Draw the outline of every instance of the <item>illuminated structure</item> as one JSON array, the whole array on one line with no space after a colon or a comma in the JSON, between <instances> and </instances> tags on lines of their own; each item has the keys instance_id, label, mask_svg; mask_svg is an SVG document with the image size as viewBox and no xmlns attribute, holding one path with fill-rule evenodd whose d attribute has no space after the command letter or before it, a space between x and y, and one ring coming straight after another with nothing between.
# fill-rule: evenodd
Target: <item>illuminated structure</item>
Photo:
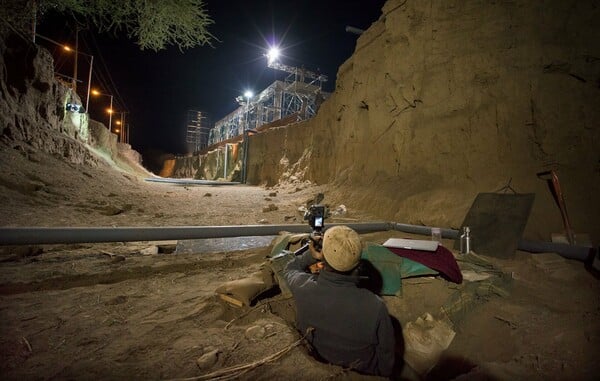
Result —
<instances>
[{"instance_id":1,"label":"illuminated structure","mask_svg":"<svg viewBox=\"0 0 600 381\"><path fill-rule=\"evenodd\" d=\"M211 129L209 116L205 112L194 110L189 110L188 109L186 127L187 125L186 142L192 152L197 152L207 147L208 143L209 133Z\"/></svg>"},{"instance_id":2,"label":"illuminated structure","mask_svg":"<svg viewBox=\"0 0 600 381\"><path fill-rule=\"evenodd\" d=\"M241 106L234 111L215 123L215 127L211 130L208 144L211 145L243 134L245 130L256 129L261 126L292 115L296 113L298 121L313 117L323 101L329 94L322 91L322 83L327 81L327 77L302 68L291 67L278 62L276 51L272 49L268 55L268 67L288 73L284 81L277 80L261 92L254 96L246 94L235 99Z\"/></svg>"}]
</instances>

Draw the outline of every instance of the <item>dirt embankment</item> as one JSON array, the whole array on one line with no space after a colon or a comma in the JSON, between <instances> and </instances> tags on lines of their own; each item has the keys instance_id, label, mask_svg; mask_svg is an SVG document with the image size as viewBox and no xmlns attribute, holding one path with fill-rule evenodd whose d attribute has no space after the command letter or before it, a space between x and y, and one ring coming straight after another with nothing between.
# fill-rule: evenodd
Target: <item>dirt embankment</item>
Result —
<instances>
[{"instance_id":1,"label":"dirt embankment","mask_svg":"<svg viewBox=\"0 0 600 381\"><path fill-rule=\"evenodd\" d=\"M508 185L520 193L535 193L536 198L525 234L528 239L549 240L550 233L563 231L560 213L545 182L537 177L538 172L557 170L573 225L577 231L591 233L596 243L600 238L600 159L597 148L600 143L600 59L598 18L600 10L593 1L552 1L543 3L526 1L486 3L466 1L451 5L389 0L383 8L381 17L358 38L355 52L338 70L335 91L312 120L267 131L250 138L248 177L249 183L271 185L291 179L331 185L338 189L335 201L371 212L381 218L402 222L435 226L458 227L475 197L479 192L495 192ZM192 172L201 176L222 176L221 161L204 157L189 163Z\"/></svg>"}]
</instances>

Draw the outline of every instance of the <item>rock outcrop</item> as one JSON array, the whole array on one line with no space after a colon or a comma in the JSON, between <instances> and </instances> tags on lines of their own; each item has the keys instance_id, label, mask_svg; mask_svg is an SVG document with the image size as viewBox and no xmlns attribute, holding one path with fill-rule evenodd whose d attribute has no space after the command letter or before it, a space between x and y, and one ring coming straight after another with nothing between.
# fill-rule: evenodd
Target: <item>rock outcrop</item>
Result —
<instances>
[{"instance_id":1,"label":"rock outcrop","mask_svg":"<svg viewBox=\"0 0 600 381\"><path fill-rule=\"evenodd\" d=\"M25 155L35 155L38 151L56 156L69 163L97 166L102 158L113 162L127 170L133 169L137 173L149 174L141 167L141 156L128 145L117 142L117 136L109 131L103 124L89 119L87 113L68 111L67 103L82 104L78 95L68 86L55 79L52 58L48 51L39 47L17 32L0 27L0 149L17 149Z\"/></svg>"}]
</instances>

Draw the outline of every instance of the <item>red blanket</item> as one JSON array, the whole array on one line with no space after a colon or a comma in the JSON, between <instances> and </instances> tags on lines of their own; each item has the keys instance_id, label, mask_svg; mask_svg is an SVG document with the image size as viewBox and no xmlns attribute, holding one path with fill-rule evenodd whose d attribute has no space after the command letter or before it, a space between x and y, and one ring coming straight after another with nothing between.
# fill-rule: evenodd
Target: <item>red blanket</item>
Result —
<instances>
[{"instance_id":1,"label":"red blanket","mask_svg":"<svg viewBox=\"0 0 600 381\"><path fill-rule=\"evenodd\" d=\"M439 272L446 279L452 282L460 284L463 278L457 263L452 253L440 244L435 252L398 248L386 247L391 251L397 255L414 261L422 264Z\"/></svg>"}]
</instances>

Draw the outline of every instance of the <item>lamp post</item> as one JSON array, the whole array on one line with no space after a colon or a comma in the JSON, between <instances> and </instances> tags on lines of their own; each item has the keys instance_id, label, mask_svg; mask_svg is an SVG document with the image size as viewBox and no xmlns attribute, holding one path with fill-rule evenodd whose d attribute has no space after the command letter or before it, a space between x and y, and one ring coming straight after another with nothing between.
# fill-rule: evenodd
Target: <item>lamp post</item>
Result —
<instances>
[{"instance_id":1,"label":"lamp post","mask_svg":"<svg viewBox=\"0 0 600 381\"><path fill-rule=\"evenodd\" d=\"M248 119L250 99L253 97L253 92L249 90L244 93L246 100L246 127L243 132L243 159L242 172L241 179L242 183L246 183L247 171L248 150L249 144L248 138L249 136L249 132Z\"/></svg>"},{"instance_id":2,"label":"lamp post","mask_svg":"<svg viewBox=\"0 0 600 381\"><path fill-rule=\"evenodd\" d=\"M109 94L105 94L100 92L96 90L92 90L91 93L94 95L98 96L100 95L105 96L109 96L110 98L110 106L108 110L109 116L109 131L113 132L112 131L112 124L113 104L113 95Z\"/></svg>"},{"instance_id":3,"label":"lamp post","mask_svg":"<svg viewBox=\"0 0 600 381\"><path fill-rule=\"evenodd\" d=\"M88 84L87 88L86 105L85 109L87 113L88 111L90 94L91 86L92 73L93 67L94 56L77 50L75 52L75 58L79 54L89 57L90 57L90 65L88 75ZM65 45L62 46L64 50L69 52L73 51L69 46ZM74 78L75 83L76 82L77 78ZM76 70L75 72L74 76L75 74L76 76Z\"/></svg>"},{"instance_id":4,"label":"lamp post","mask_svg":"<svg viewBox=\"0 0 600 381\"><path fill-rule=\"evenodd\" d=\"M246 99L246 118L245 122L246 126L245 130L248 130L249 128L248 116L249 112L249 108L250 100L253 96L253 92L249 90L247 90L246 92L245 90L244 96Z\"/></svg>"},{"instance_id":5,"label":"lamp post","mask_svg":"<svg viewBox=\"0 0 600 381\"><path fill-rule=\"evenodd\" d=\"M88 82L86 102L86 112L88 112L90 92L91 88L91 82L93 67L94 56L77 50L74 52L76 53L75 58L79 54L90 57L90 64L88 76ZM40 35L36 33L33 37L37 36L51 43L63 48L63 50L70 52L74 50L69 47L69 46L59 43L47 37ZM76 70L75 70L74 80L76 83Z\"/></svg>"},{"instance_id":6,"label":"lamp post","mask_svg":"<svg viewBox=\"0 0 600 381\"><path fill-rule=\"evenodd\" d=\"M115 130L115 132L118 132L120 137L120 141L123 143L127 143L129 142L128 135L129 130L126 123L126 116L127 112L125 111L121 111L123 112L119 112L120 116L120 118L114 122L118 126L119 130Z\"/></svg>"}]
</instances>

